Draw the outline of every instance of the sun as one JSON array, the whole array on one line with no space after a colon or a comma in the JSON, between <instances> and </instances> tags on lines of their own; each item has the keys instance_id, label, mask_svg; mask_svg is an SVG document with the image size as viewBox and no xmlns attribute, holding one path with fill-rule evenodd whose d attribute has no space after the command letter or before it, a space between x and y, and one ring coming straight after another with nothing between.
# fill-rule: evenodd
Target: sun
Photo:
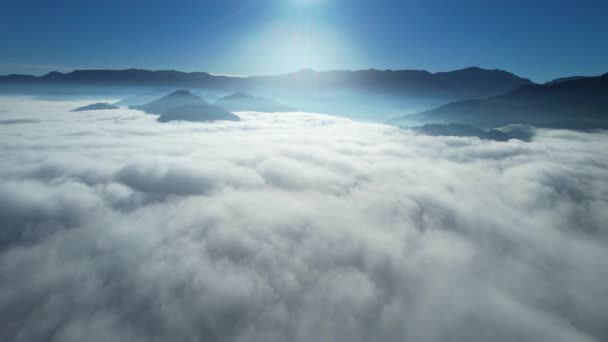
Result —
<instances>
[{"instance_id":1,"label":"sun","mask_svg":"<svg viewBox=\"0 0 608 342\"><path fill-rule=\"evenodd\" d=\"M234 56L235 63L243 63L239 56L253 56L246 60L247 68L254 70L259 74L286 73L304 69L326 70L333 69L338 69L344 66L347 61L352 62L361 60L363 55L348 32L334 20L333 11L338 0L280 0L279 5L273 13L274 17L251 29L240 39L232 44L234 52L227 55Z\"/></svg>"}]
</instances>

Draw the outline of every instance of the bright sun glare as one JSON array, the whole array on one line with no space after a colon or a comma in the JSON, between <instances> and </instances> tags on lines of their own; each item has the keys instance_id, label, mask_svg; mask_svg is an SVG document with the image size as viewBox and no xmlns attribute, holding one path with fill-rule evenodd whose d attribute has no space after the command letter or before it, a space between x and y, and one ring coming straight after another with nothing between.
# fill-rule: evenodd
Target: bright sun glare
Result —
<instances>
[{"instance_id":1,"label":"bright sun glare","mask_svg":"<svg viewBox=\"0 0 608 342\"><path fill-rule=\"evenodd\" d=\"M258 27L236 44L237 50L233 55L238 56L246 55L251 56L259 56L248 61L251 68L261 74L273 72L289 72L301 69L313 69L322 70L340 67L340 62L347 59L354 60L360 55L345 31L331 20L327 20L331 10L327 5L329 0L286 0L275 18Z\"/></svg>"}]
</instances>

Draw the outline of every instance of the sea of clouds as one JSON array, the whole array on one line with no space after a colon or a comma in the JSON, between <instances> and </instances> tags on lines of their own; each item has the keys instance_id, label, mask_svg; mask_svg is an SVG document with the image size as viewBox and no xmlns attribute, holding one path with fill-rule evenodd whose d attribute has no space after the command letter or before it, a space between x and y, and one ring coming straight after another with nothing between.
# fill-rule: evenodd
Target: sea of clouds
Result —
<instances>
[{"instance_id":1,"label":"sea of clouds","mask_svg":"<svg viewBox=\"0 0 608 342\"><path fill-rule=\"evenodd\" d=\"M430 137L391 127L308 113L239 113L242 122L159 124L153 116L127 109L76 113L68 111L88 102L45 101L22 97L1 97L0 102L0 341L19 341L495 341L608 341L608 133L538 130L531 143L482 141L476 138Z\"/></svg>"}]
</instances>

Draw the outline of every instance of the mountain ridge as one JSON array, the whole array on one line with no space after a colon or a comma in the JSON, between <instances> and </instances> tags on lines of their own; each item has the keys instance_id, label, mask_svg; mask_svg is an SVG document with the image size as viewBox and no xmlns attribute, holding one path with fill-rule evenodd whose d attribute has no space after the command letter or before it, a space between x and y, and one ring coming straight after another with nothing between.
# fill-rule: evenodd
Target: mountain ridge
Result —
<instances>
[{"instance_id":1,"label":"mountain ridge","mask_svg":"<svg viewBox=\"0 0 608 342\"><path fill-rule=\"evenodd\" d=\"M535 84L530 80L500 69L483 69L476 66L452 71L431 73L423 70L340 70L318 71L306 69L279 75L239 77L215 75L204 72L192 72L188 73L172 70L153 71L141 69L107 70L76 70L68 73L52 72L45 75L28 77L20 76L0 76L0 85L20 86L23 90L53 86L78 87L83 86L108 87L146 87L202 89L222 95L241 92L276 100L291 108L297 108L302 111L317 112L365 120L380 121L396 116L436 107L450 102L469 99L480 99L503 94L525 85Z\"/></svg>"},{"instance_id":2,"label":"mountain ridge","mask_svg":"<svg viewBox=\"0 0 608 342\"><path fill-rule=\"evenodd\" d=\"M506 94L487 98L453 102L428 111L393 119L389 122L398 124L402 122L444 124L454 123L471 125L485 128L489 128L512 124L529 124L541 127L582 129L599 128L608 128L608 73L595 77L577 78L550 84L535 84L523 86Z\"/></svg>"},{"instance_id":3,"label":"mountain ridge","mask_svg":"<svg viewBox=\"0 0 608 342\"><path fill-rule=\"evenodd\" d=\"M221 107L210 104L200 97L184 89L180 89L172 92L155 100L145 104L136 106L129 106L130 109L140 110L150 114L155 114L159 116L156 121L164 123L172 121L180 121L203 122L223 120L232 121L238 121L241 119L236 115Z\"/></svg>"},{"instance_id":4,"label":"mountain ridge","mask_svg":"<svg viewBox=\"0 0 608 342\"><path fill-rule=\"evenodd\" d=\"M267 98L255 96L243 92L239 92L226 96L220 98L215 101L215 105L225 108L233 112L242 111L254 111L271 113L272 112L290 112L295 111L295 109Z\"/></svg>"},{"instance_id":5,"label":"mountain ridge","mask_svg":"<svg viewBox=\"0 0 608 342\"><path fill-rule=\"evenodd\" d=\"M162 115L168 110L175 107L187 105L209 105L206 101L200 97L193 94L186 90L177 90L146 104L133 106L129 106L130 109L142 110L147 113L152 114Z\"/></svg>"},{"instance_id":6,"label":"mountain ridge","mask_svg":"<svg viewBox=\"0 0 608 342\"><path fill-rule=\"evenodd\" d=\"M116 85L191 86L205 88L213 88L244 91L259 87L270 87L274 86L295 88L315 86L334 87L353 87L374 88L378 90L397 89L417 89L450 87L457 83L484 82L483 87L487 88L489 82L504 88L510 88L523 84L533 84L530 80L506 71L497 69L483 69L476 66L452 71L432 73L424 70L381 70L377 69L359 70L339 70L317 71L310 69L303 69L295 72L273 75L238 77L231 76L213 75L206 72L183 72L174 70L118 69L81 69L66 73L53 71L41 76L23 75L12 75L0 76L0 82L5 83L15 82L28 83L77 83L103 85ZM421 85L416 88L415 83Z\"/></svg>"}]
</instances>

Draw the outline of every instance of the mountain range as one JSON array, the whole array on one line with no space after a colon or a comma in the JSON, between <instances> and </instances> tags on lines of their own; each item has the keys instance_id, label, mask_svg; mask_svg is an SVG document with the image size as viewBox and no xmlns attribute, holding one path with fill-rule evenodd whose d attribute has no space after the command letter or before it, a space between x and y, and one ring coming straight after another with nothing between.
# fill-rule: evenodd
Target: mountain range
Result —
<instances>
[{"instance_id":1,"label":"mountain range","mask_svg":"<svg viewBox=\"0 0 608 342\"><path fill-rule=\"evenodd\" d=\"M317 112L373 121L385 121L392 117L391 124L402 125L446 124L453 123L489 128L515 123L545 127L586 128L606 127L608 104L607 76L592 77L578 76L559 78L544 84L536 84L506 71L472 67L455 71L434 73L418 70L369 70L349 71L345 70L325 71L304 70L280 75L242 77L220 76L203 72L155 71L135 69L119 70L78 70L68 73L52 72L42 76L16 75L0 76L0 84L6 89L26 89L30 85L57 90L62 88L77 89L86 88L98 90L135 87L141 95L131 97L117 103L117 106L146 103L157 97L160 92L182 87L196 90L218 100L214 104L232 111L248 110L274 112L290 111L293 107L302 111ZM212 106L199 97L192 94L192 104L185 99L180 100L180 104ZM163 113L164 109L155 104L155 109L138 107L148 112L155 110L157 115ZM174 107L167 98L166 106ZM245 92L252 92L261 96L249 95ZM281 103L269 99L279 99Z\"/></svg>"},{"instance_id":2,"label":"mountain range","mask_svg":"<svg viewBox=\"0 0 608 342\"><path fill-rule=\"evenodd\" d=\"M526 85L504 95L491 97L486 99L461 101L448 104L435 109L412 115L403 116L389 121L394 124L440 124L457 123L486 128L498 127L509 124L527 124L539 127L579 129L608 128L608 73L597 77L578 77L542 85Z\"/></svg>"},{"instance_id":3,"label":"mountain range","mask_svg":"<svg viewBox=\"0 0 608 342\"><path fill-rule=\"evenodd\" d=\"M143 105L133 106L128 107L131 109L141 110L147 113L159 115L157 121L161 122L178 121L189 121L200 122L221 120L234 121L240 121L239 117L223 108L208 103L200 97L193 94L187 90L178 90L153 101Z\"/></svg>"},{"instance_id":4,"label":"mountain range","mask_svg":"<svg viewBox=\"0 0 608 342\"><path fill-rule=\"evenodd\" d=\"M93 104L84 106L73 109L72 111L78 112L81 111L85 111L104 110L109 110L116 109L120 108L116 106L108 103L95 103Z\"/></svg>"},{"instance_id":5,"label":"mountain range","mask_svg":"<svg viewBox=\"0 0 608 342\"><path fill-rule=\"evenodd\" d=\"M505 141L512 139L516 139L524 141L529 141L532 134L524 128L507 126L499 129L482 129L468 125L452 123L450 124L426 124L422 126L410 127L409 129L419 134L433 136L473 137L477 137L484 140Z\"/></svg>"},{"instance_id":6,"label":"mountain range","mask_svg":"<svg viewBox=\"0 0 608 342\"><path fill-rule=\"evenodd\" d=\"M500 94L526 84L531 84L531 81L502 70L490 70L474 67L464 69L435 73L419 70L378 70L374 69L354 71L343 70L327 71L301 70L296 72L273 76L260 76L242 77L218 76L203 72L155 71L137 69L115 70L77 70L67 73L54 71L42 76L14 75L0 76L0 82L5 83L72 84L139 86L157 86L190 87L240 92L255 90L272 90L278 92L317 92L331 90L364 90L379 93L436 97L450 97L479 98Z\"/></svg>"},{"instance_id":7,"label":"mountain range","mask_svg":"<svg viewBox=\"0 0 608 342\"><path fill-rule=\"evenodd\" d=\"M237 93L217 99L214 104L234 112L237 111L253 111L270 113L281 112L291 112L296 110L288 106L283 105L273 100L244 93Z\"/></svg>"},{"instance_id":8,"label":"mountain range","mask_svg":"<svg viewBox=\"0 0 608 342\"><path fill-rule=\"evenodd\" d=\"M533 84L529 80L501 70L490 70L474 67L454 71L433 73L420 70L378 70L374 69L354 71L343 70L325 71L303 70L279 75L242 77L220 76L203 72L155 71L137 69L117 70L77 70L67 73L51 72L43 76L17 75L0 76L0 85L10 85L13 89L17 84L22 88L32 85L42 87L52 84L55 88L80 86L85 85L89 87L136 87L155 88L182 88L199 89L220 94L251 93L270 98L278 99L287 106L304 111L320 112L376 121L386 119L401 114L412 113L422 109L428 109L453 101L482 98L503 94L524 85Z\"/></svg>"},{"instance_id":9,"label":"mountain range","mask_svg":"<svg viewBox=\"0 0 608 342\"><path fill-rule=\"evenodd\" d=\"M187 90L178 90L145 104L141 105L129 106L130 109L134 109L141 110L147 113L161 115L170 109L178 106L191 105L207 105L208 103L200 97L193 94Z\"/></svg>"}]
</instances>

